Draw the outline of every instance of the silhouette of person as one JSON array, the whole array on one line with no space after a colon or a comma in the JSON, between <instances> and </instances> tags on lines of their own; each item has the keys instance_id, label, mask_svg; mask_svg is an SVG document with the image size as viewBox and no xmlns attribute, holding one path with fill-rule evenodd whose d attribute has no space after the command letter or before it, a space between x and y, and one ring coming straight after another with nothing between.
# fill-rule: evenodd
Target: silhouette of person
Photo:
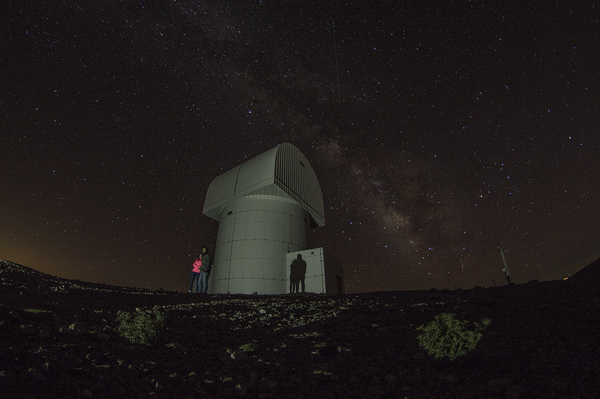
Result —
<instances>
[{"instance_id":1,"label":"silhouette of person","mask_svg":"<svg viewBox=\"0 0 600 399\"><path fill-rule=\"evenodd\" d=\"M290 293L294 293L299 288L297 288L299 281L299 280L297 276L298 274L296 264L296 260L295 260L291 263L290 268Z\"/></svg>"},{"instance_id":2,"label":"silhouette of person","mask_svg":"<svg viewBox=\"0 0 600 399\"><path fill-rule=\"evenodd\" d=\"M298 254L296 260L294 260L290 266L291 270L290 275L290 293L299 292L300 282L302 286L302 292L305 292L305 278L307 267L306 261L303 260L301 254Z\"/></svg>"}]
</instances>

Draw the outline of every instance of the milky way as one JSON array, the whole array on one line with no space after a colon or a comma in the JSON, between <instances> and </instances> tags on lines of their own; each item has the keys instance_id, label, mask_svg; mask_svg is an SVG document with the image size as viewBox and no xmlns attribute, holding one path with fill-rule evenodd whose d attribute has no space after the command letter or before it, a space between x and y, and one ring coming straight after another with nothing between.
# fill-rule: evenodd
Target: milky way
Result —
<instances>
[{"instance_id":1,"label":"milky way","mask_svg":"<svg viewBox=\"0 0 600 399\"><path fill-rule=\"evenodd\" d=\"M323 4L315 1L139 1L115 2L13 2L0 14L0 113L2 134L0 140L0 257L61 277L126 285L185 290L193 256L201 246L214 247L217 223L202 214L205 193L214 177L285 141L296 145L309 159L323 187L327 225L311 232L311 247L324 246L344 262L349 292L505 285L499 246L504 246L513 281L560 279L600 257L600 140L600 27L598 6L591 1L574 5L531 2L524 4L418 2L410 6L397 2Z\"/></svg>"}]
</instances>

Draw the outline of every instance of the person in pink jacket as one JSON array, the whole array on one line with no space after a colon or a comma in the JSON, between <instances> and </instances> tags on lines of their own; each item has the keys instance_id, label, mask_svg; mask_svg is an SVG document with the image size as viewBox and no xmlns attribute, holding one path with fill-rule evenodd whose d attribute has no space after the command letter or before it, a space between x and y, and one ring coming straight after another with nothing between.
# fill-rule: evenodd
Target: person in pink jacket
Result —
<instances>
[{"instance_id":1,"label":"person in pink jacket","mask_svg":"<svg viewBox=\"0 0 600 399\"><path fill-rule=\"evenodd\" d=\"M191 275L191 279L188 292L190 293L193 291L194 285L195 284L196 284L196 288L195 292L198 293L199 291L199 281L200 271L202 264L202 259L201 255L197 254L194 263L193 262L193 267Z\"/></svg>"}]
</instances>

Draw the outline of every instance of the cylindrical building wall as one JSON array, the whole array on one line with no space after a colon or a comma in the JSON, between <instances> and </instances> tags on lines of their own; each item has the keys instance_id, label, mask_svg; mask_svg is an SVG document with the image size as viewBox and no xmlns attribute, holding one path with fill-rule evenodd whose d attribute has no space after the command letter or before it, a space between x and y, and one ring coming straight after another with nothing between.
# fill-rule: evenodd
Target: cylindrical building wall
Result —
<instances>
[{"instance_id":1,"label":"cylindrical building wall","mask_svg":"<svg viewBox=\"0 0 600 399\"><path fill-rule=\"evenodd\" d=\"M310 216L297 203L290 199L271 196L254 196L241 197L224 207L221 213L215 251L214 266L210 278L209 293L274 294L282 294L287 292L288 283L287 263L286 259L287 253L306 249L308 245L308 233L310 226Z\"/></svg>"}]
</instances>

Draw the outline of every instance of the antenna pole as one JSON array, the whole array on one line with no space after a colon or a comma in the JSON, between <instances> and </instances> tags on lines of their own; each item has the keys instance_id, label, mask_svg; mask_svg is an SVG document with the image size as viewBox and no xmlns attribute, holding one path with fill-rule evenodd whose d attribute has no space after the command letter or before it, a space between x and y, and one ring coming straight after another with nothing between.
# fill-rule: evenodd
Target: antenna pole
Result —
<instances>
[{"instance_id":1,"label":"antenna pole","mask_svg":"<svg viewBox=\"0 0 600 399\"><path fill-rule=\"evenodd\" d=\"M510 278L510 274L505 257L504 253L506 250L502 247L498 247L502 257L504 266L504 269L501 270L505 273L505 276L509 284L511 283Z\"/></svg>"}]
</instances>

